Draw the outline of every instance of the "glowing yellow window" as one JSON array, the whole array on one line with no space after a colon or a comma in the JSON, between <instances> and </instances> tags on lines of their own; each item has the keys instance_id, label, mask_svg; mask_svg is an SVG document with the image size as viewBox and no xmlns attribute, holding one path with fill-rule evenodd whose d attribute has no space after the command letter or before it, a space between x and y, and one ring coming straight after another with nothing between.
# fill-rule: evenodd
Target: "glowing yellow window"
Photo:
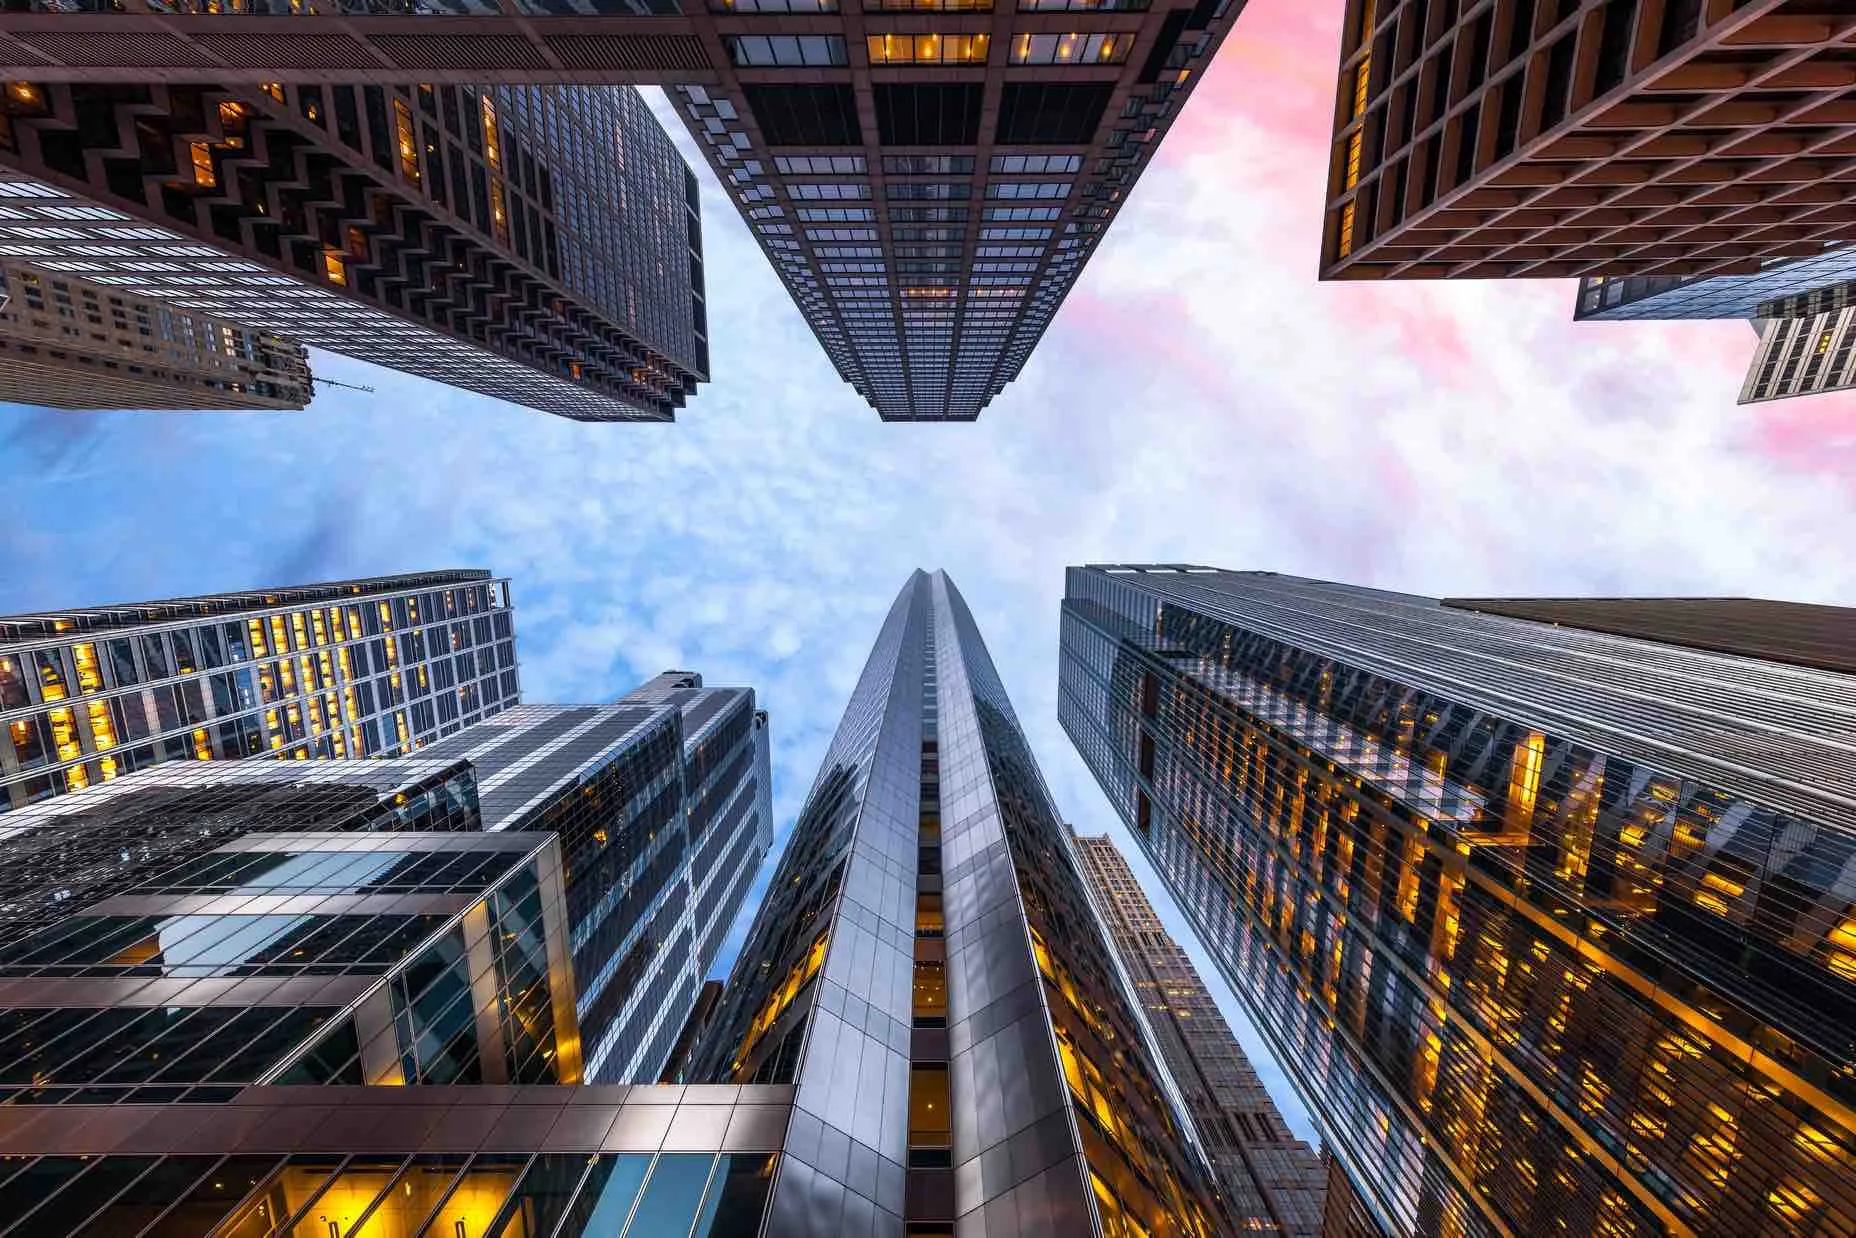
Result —
<instances>
[{"instance_id":1,"label":"glowing yellow window","mask_svg":"<svg viewBox=\"0 0 1856 1238\"><path fill-rule=\"evenodd\" d=\"M343 286L347 285L346 260L341 251L332 247L325 247L324 256L325 275L331 283Z\"/></svg>"},{"instance_id":2,"label":"glowing yellow window","mask_svg":"<svg viewBox=\"0 0 1856 1238\"><path fill-rule=\"evenodd\" d=\"M1356 208L1352 200L1344 205L1342 210L1338 252L1340 257L1346 257L1353 252Z\"/></svg>"},{"instance_id":3,"label":"glowing yellow window","mask_svg":"<svg viewBox=\"0 0 1856 1238\"><path fill-rule=\"evenodd\" d=\"M951 1146L951 1111L948 1072L946 1066L916 1065L910 1071L908 1146L912 1149L943 1149Z\"/></svg>"},{"instance_id":4,"label":"glowing yellow window","mask_svg":"<svg viewBox=\"0 0 1856 1238\"><path fill-rule=\"evenodd\" d=\"M490 96L486 93L480 96L480 102L484 133L486 162L493 168L500 167L500 147L495 106Z\"/></svg>"},{"instance_id":5,"label":"glowing yellow window","mask_svg":"<svg viewBox=\"0 0 1856 1238\"><path fill-rule=\"evenodd\" d=\"M504 188L501 180L492 180L490 187L492 219L494 234L499 241L508 242L509 236Z\"/></svg>"},{"instance_id":6,"label":"glowing yellow window","mask_svg":"<svg viewBox=\"0 0 1856 1238\"><path fill-rule=\"evenodd\" d=\"M404 100L395 99L394 103L397 143L402 173L406 180L415 185L421 183L421 175L415 131L411 111Z\"/></svg>"}]
</instances>

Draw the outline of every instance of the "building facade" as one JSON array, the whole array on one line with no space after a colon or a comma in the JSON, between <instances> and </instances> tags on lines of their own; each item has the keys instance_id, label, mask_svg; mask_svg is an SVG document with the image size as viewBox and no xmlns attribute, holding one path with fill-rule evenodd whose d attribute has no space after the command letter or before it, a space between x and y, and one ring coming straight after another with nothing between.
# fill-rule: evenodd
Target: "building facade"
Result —
<instances>
[{"instance_id":1,"label":"building facade","mask_svg":"<svg viewBox=\"0 0 1856 1238\"><path fill-rule=\"evenodd\" d=\"M1840 44L1856 30L1856 17L1839 6L1790 4L1785 0L1709 3L1698 0L1581 0L1571 3L1501 0L1443 8L1419 0L1347 0L1321 265L1323 278L1670 277L1753 272L1767 259L1819 255L1828 245L1856 240L1848 218L1850 193L1833 174L1848 134Z\"/></svg>"},{"instance_id":2,"label":"building facade","mask_svg":"<svg viewBox=\"0 0 1856 1238\"><path fill-rule=\"evenodd\" d=\"M0 618L0 718L9 742L0 743L0 813L165 761L225 759L267 753L288 757L355 757L402 754L518 703L519 683L508 581L475 570L435 572Z\"/></svg>"},{"instance_id":3,"label":"building facade","mask_svg":"<svg viewBox=\"0 0 1856 1238\"><path fill-rule=\"evenodd\" d=\"M387 13L372 3L307 6L247 0L234 11L67 13L59 0L41 0L0 17L0 76L122 90L159 66L158 79L250 84L356 82L651 83L663 85L842 377L887 420L970 420L1016 377L1241 9L1242 0L1157 4L1147 0L773 0L604 4L422 4Z\"/></svg>"},{"instance_id":4,"label":"building facade","mask_svg":"<svg viewBox=\"0 0 1856 1238\"><path fill-rule=\"evenodd\" d=\"M707 374L708 352L700 224L694 178L637 91L568 87L371 84L346 81L234 88L218 85L15 81L0 93L0 255L458 387L580 420L669 420Z\"/></svg>"},{"instance_id":5,"label":"building facade","mask_svg":"<svg viewBox=\"0 0 1856 1238\"><path fill-rule=\"evenodd\" d=\"M0 1015L6 1106L224 1103L254 1084L569 1083L580 1079L559 843L548 833L482 833L469 767L457 763L340 761L307 766L270 762L147 770L94 793L25 809L9 816L5 871L10 934L0 952Z\"/></svg>"},{"instance_id":6,"label":"building facade","mask_svg":"<svg viewBox=\"0 0 1856 1238\"><path fill-rule=\"evenodd\" d=\"M1844 390L1856 385L1856 364L1852 364L1852 345L1856 343L1856 307L1804 317L1763 319L1759 322L1760 339L1738 400L1743 404Z\"/></svg>"},{"instance_id":7,"label":"building facade","mask_svg":"<svg viewBox=\"0 0 1856 1238\"><path fill-rule=\"evenodd\" d=\"M519 705L418 751L419 761L467 760L473 767L485 830L550 831L560 838L586 1078L595 1083L653 1082L662 1074L773 839L767 721L750 688L706 688L694 672L667 672L609 706Z\"/></svg>"},{"instance_id":8,"label":"building facade","mask_svg":"<svg viewBox=\"0 0 1856 1238\"><path fill-rule=\"evenodd\" d=\"M703 1082L794 1085L793 1110L769 1210L769 1233L897 1238L901 1235L1204 1236L1234 1233L1222 1219L1211 1177L1090 902L1084 877L967 607L945 574L914 573L889 611L724 993L701 1033L685 1077Z\"/></svg>"},{"instance_id":9,"label":"building facade","mask_svg":"<svg viewBox=\"0 0 1856 1238\"><path fill-rule=\"evenodd\" d=\"M1856 805L1850 798L1856 679L1810 664L1812 641L1771 637L1761 659L1706 651L1683 639L1675 601L1565 608L1549 622L1512 617L1524 603L1452 603L1263 573L1155 565L1071 568L1062 615L1061 721L1282 1062L1356 1191L1359 1207L1389 1234L1805 1235L1843 1232L1855 1225L1856 975ZM1586 624L1651 631L1652 640Z\"/></svg>"},{"instance_id":10,"label":"building facade","mask_svg":"<svg viewBox=\"0 0 1856 1238\"><path fill-rule=\"evenodd\" d=\"M1131 978L1165 1060L1218 1172L1227 1212L1245 1233L1297 1238L1320 1238L1327 1171L1313 1149L1293 1136L1186 953L1166 931L1124 857L1107 836L1075 838L1076 851L1102 919Z\"/></svg>"},{"instance_id":11,"label":"building facade","mask_svg":"<svg viewBox=\"0 0 1856 1238\"><path fill-rule=\"evenodd\" d=\"M306 349L273 334L243 327L67 275L10 265L0 269L0 402L79 410L126 409L303 409L314 396Z\"/></svg>"},{"instance_id":12,"label":"building facade","mask_svg":"<svg viewBox=\"0 0 1856 1238\"><path fill-rule=\"evenodd\" d=\"M582 1087L560 835L483 830L470 764L419 760L170 766L137 773L90 794L26 808L8 818L8 847L23 831L64 839L36 892L47 907L67 864L121 862L109 883L60 900L57 916L9 935L0 952L0 1147L5 1149L2 1229L18 1235L371 1235L375 1238L557 1234L569 1238L752 1238L760 1223L791 1106L790 1087ZM127 862L150 830L173 845Z\"/></svg>"}]
</instances>

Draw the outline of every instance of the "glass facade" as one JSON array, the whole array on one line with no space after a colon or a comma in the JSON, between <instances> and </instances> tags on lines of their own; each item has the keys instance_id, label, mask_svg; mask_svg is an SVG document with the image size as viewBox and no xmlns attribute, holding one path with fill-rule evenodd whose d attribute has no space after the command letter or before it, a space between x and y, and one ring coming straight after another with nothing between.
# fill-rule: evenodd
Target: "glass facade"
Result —
<instances>
[{"instance_id":1,"label":"glass facade","mask_svg":"<svg viewBox=\"0 0 1856 1238\"><path fill-rule=\"evenodd\" d=\"M660 675L612 707L512 713L468 731L478 748L368 761L176 763L127 775L86 793L17 809L0 833L0 1131L0 1232L9 1235L361 1238L747 1238L759 1234L791 1114L791 1086L586 1086L576 971L623 945L587 947L644 900L653 838L667 834L728 872L684 874L681 946L688 957L706 900L725 906L766 839L765 721L744 689L704 689L694 674ZM619 985L650 993L674 1033L684 1024L684 996L652 990L651 973L598 979L591 1011L620 1011ZM669 789L669 819L638 812Z\"/></svg>"},{"instance_id":2,"label":"glass facade","mask_svg":"<svg viewBox=\"0 0 1856 1238\"><path fill-rule=\"evenodd\" d=\"M914 573L891 608L797 822L789 846L718 1007L710 1014L686 1072L691 1079L794 1085L794 1106L770 1205L768 1233L882 1236L978 1233L994 1235L1206 1236L1227 1233L1208 1168L1118 967L1069 843L966 605L945 574Z\"/></svg>"},{"instance_id":3,"label":"glass facade","mask_svg":"<svg viewBox=\"0 0 1856 1238\"><path fill-rule=\"evenodd\" d=\"M1581 321L1724 319L1757 317L1768 302L1802 295L1823 287L1856 279L1856 247L1838 246L1813 256L1768 260L1750 273L1701 277L1671 276L1587 277L1581 278L1574 319Z\"/></svg>"},{"instance_id":4,"label":"glass facade","mask_svg":"<svg viewBox=\"0 0 1856 1238\"><path fill-rule=\"evenodd\" d=\"M181 767L143 772L91 797L21 810L8 818L10 933L0 951L0 1106L223 1104L258 1083L558 1083L578 1081L580 1062L558 845L548 834L482 833L469 768L426 763L421 779L382 763L328 762L303 770L269 762L241 765L236 776ZM42 863L35 874L20 863L22 838Z\"/></svg>"},{"instance_id":5,"label":"glass facade","mask_svg":"<svg viewBox=\"0 0 1856 1238\"><path fill-rule=\"evenodd\" d=\"M11 83L0 97L0 256L346 355L578 420L670 420L708 372L700 223L693 175L636 90L577 87L265 83L247 88L86 83ZM122 130L94 118L132 108L138 123Z\"/></svg>"},{"instance_id":6,"label":"glass facade","mask_svg":"<svg viewBox=\"0 0 1856 1238\"><path fill-rule=\"evenodd\" d=\"M1075 837L1076 850L1099 911L1153 1029L1157 1043L1217 1169L1228 1214L1244 1233L1294 1238L1317 1238L1321 1229L1327 1172L1312 1148L1292 1135L1187 955L1164 928L1122 854L1108 837Z\"/></svg>"},{"instance_id":7,"label":"glass facade","mask_svg":"<svg viewBox=\"0 0 1856 1238\"><path fill-rule=\"evenodd\" d=\"M0 272L0 401L70 409L302 409L314 395L305 349L270 333L239 326L77 278L8 266Z\"/></svg>"},{"instance_id":8,"label":"glass facade","mask_svg":"<svg viewBox=\"0 0 1856 1238\"><path fill-rule=\"evenodd\" d=\"M1856 359L1852 359L1856 338L1856 307L1804 317L1781 317L1756 321L1760 336L1738 403L1750 403L1844 390L1856 386Z\"/></svg>"},{"instance_id":9,"label":"glass facade","mask_svg":"<svg viewBox=\"0 0 1856 1238\"><path fill-rule=\"evenodd\" d=\"M1856 1226L1851 1171L1856 1144L1856 910L1845 874L1856 848L1849 735L1856 720L1856 691L1848 674L1483 613L1422 598L1261 573L1159 565L1071 568L1062 614L1061 721L1281 1060L1375 1224L1394 1234L1830 1234Z\"/></svg>"},{"instance_id":10,"label":"glass facade","mask_svg":"<svg viewBox=\"0 0 1856 1238\"><path fill-rule=\"evenodd\" d=\"M301 759L393 755L410 751L517 703L519 686L508 582L481 571L445 571L0 618L0 812L110 781L125 773L170 761L214 760L264 754Z\"/></svg>"},{"instance_id":11,"label":"glass facade","mask_svg":"<svg viewBox=\"0 0 1856 1238\"><path fill-rule=\"evenodd\" d=\"M886 420L972 420L1018 374L1240 11L1242 0L1212 0L1187 10L1128 3L959 0L841 6L834 0L717 0L709 5L711 74L671 87L671 98L840 374Z\"/></svg>"},{"instance_id":12,"label":"glass facade","mask_svg":"<svg viewBox=\"0 0 1856 1238\"><path fill-rule=\"evenodd\" d=\"M699 674L668 671L609 706L519 706L420 752L419 760L468 760L474 771L486 830L550 831L559 838L566 870L572 957L588 1079L598 1082L650 1082L660 1076L773 839L766 720L749 688L704 688Z\"/></svg>"}]
</instances>

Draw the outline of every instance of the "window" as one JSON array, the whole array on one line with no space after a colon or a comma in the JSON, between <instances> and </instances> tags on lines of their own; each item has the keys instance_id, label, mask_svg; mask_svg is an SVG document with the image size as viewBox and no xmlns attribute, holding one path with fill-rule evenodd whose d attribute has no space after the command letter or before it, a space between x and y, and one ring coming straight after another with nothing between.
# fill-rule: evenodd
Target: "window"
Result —
<instances>
[{"instance_id":1,"label":"window","mask_svg":"<svg viewBox=\"0 0 1856 1238\"><path fill-rule=\"evenodd\" d=\"M913 1065L910 1072L908 1144L911 1164L947 1164L947 1150L951 1148L950 1096L946 1065ZM929 1156L918 1156L918 1152L928 1152Z\"/></svg>"},{"instance_id":2,"label":"window","mask_svg":"<svg viewBox=\"0 0 1856 1238\"><path fill-rule=\"evenodd\" d=\"M1134 40L1131 34L1067 32L1060 34L1019 34L1012 39L1009 63L1027 65L1114 64L1125 63Z\"/></svg>"},{"instance_id":3,"label":"window","mask_svg":"<svg viewBox=\"0 0 1856 1238\"><path fill-rule=\"evenodd\" d=\"M871 65L906 64L985 64L988 58L990 36L985 34L954 35L891 33L867 36L867 49Z\"/></svg>"},{"instance_id":4,"label":"window","mask_svg":"<svg viewBox=\"0 0 1856 1238\"><path fill-rule=\"evenodd\" d=\"M994 173L1037 174L1065 174L1080 171L1083 158L1079 155L994 155L990 162L990 171Z\"/></svg>"},{"instance_id":5,"label":"window","mask_svg":"<svg viewBox=\"0 0 1856 1238\"><path fill-rule=\"evenodd\" d=\"M724 41L732 63L739 67L758 67L839 66L849 63L843 36L833 35L727 36Z\"/></svg>"}]
</instances>

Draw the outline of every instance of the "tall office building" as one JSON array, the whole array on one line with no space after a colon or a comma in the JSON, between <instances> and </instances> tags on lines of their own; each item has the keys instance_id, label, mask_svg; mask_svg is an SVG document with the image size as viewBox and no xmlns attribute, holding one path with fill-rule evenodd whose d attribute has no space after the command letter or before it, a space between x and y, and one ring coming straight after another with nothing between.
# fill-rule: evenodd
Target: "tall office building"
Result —
<instances>
[{"instance_id":1,"label":"tall office building","mask_svg":"<svg viewBox=\"0 0 1856 1238\"><path fill-rule=\"evenodd\" d=\"M706 688L693 672L667 672L609 706L521 705L419 750L418 761L470 761L486 830L552 831L561 838L586 1078L597 1083L652 1082L660 1076L773 839L766 719L749 688Z\"/></svg>"},{"instance_id":2,"label":"tall office building","mask_svg":"<svg viewBox=\"0 0 1856 1238\"><path fill-rule=\"evenodd\" d=\"M243 327L68 275L8 265L0 274L0 402L79 410L126 409L303 409L314 396L306 350L274 334Z\"/></svg>"},{"instance_id":3,"label":"tall office building","mask_svg":"<svg viewBox=\"0 0 1856 1238\"><path fill-rule=\"evenodd\" d=\"M1441 8L1421 0L1347 0L1321 266L1323 278L1679 276L1755 272L1763 259L1820 255L1829 244L1856 240L1849 218L1850 193L1836 173L1846 140L1843 44L1856 28L1847 6L1772 0L1585 0L1561 3L1513 0Z\"/></svg>"},{"instance_id":4,"label":"tall office building","mask_svg":"<svg viewBox=\"0 0 1856 1238\"><path fill-rule=\"evenodd\" d=\"M0 618L0 719L8 742L0 743L0 813L163 761L232 758L269 752L284 757L357 757L404 753L517 703L519 687L508 582L481 570L441 571Z\"/></svg>"},{"instance_id":5,"label":"tall office building","mask_svg":"<svg viewBox=\"0 0 1856 1238\"><path fill-rule=\"evenodd\" d=\"M1061 720L1291 1077L1369 1215L1389 1234L1798 1235L1840 1233L1856 1228L1856 902L1848 878L1856 843L1855 690L1850 614L1747 600L1436 600L1274 575L1161 565L1071 568L1062 613Z\"/></svg>"},{"instance_id":6,"label":"tall office building","mask_svg":"<svg viewBox=\"0 0 1856 1238\"><path fill-rule=\"evenodd\" d=\"M1242 0L1001 0L723 0L566 6L544 3L414 5L422 20L361 2L314 6L245 0L238 11L65 13L61 0L40 0L0 16L0 76L43 82L135 83L148 75L241 83L388 80L408 82L647 82L670 87L673 100L843 378L887 420L970 420L1016 376L1242 7Z\"/></svg>"},{"instance_id":7,"label":"tall office building","mask_svg":"<svg viewBox=\"0 0 1856 1238\"><path fill-rule=\"evenodd\" d=\"M1089 898L1083 873L966 605L945 574L914 572L888 613L717 1010L710 1016L685 1076L696 1081L794 1084L793 1111L770 1203L768 1233L883 1238L936 1235L1205 1237L1236 1232L1221 1218L1211 1179Z\"/></svg>"},{"instance_id":8,"label":"tall office building","mask_svg":"<svg viewBox=\"0 0 1856 1238\"><path fill-rule=\"evenodd\" d=\"M1228 1211L1246 1233L1296 1238L1320 1238L1327 1171L1313 1149L1293 1136L1186 953L1166 931L1122 854L1107 836L1074 838L1077 854L1101 914L1153 1029L1160 1049L1218 1172Z\"/></svg>"},{"instance_id":9,"label":"tall office building","mask_svg":"<svg viewBox=\"0 0 1856 1238\"><path fill-rule=\"evenodd\" d=\"M0 945L1 1229L10 1235L155 1236L369 1235L381 1238L559 1235L563 1238L746 1238L757 1233L790 1109L790 1087L582 1087L561 837L547 832L482 832L471 766L454 760L406 759L386 762L246 763L144 770L90 794L23 809L7 825L62 839L38 874L38 901L58 914ZM58 888L64 872L116 861L115 876L102 887ZM171 845L151 853L150 832Z\"/></svg>"},{"instance_id":10,"label":"tall office building","mask_svg":"<svg viewBox=\"0 0 1856 1238\"><path fill-rule=\"evenodd\" d=\"M579 420L670 420L708 371L700 226L694 177L635 90L378 84L370 73L367 84L223 85L14 81L0 95L0 255L452 385ZM300 41L299 53L314 59L314 36Z\"/></svg>"}]
</instances>

